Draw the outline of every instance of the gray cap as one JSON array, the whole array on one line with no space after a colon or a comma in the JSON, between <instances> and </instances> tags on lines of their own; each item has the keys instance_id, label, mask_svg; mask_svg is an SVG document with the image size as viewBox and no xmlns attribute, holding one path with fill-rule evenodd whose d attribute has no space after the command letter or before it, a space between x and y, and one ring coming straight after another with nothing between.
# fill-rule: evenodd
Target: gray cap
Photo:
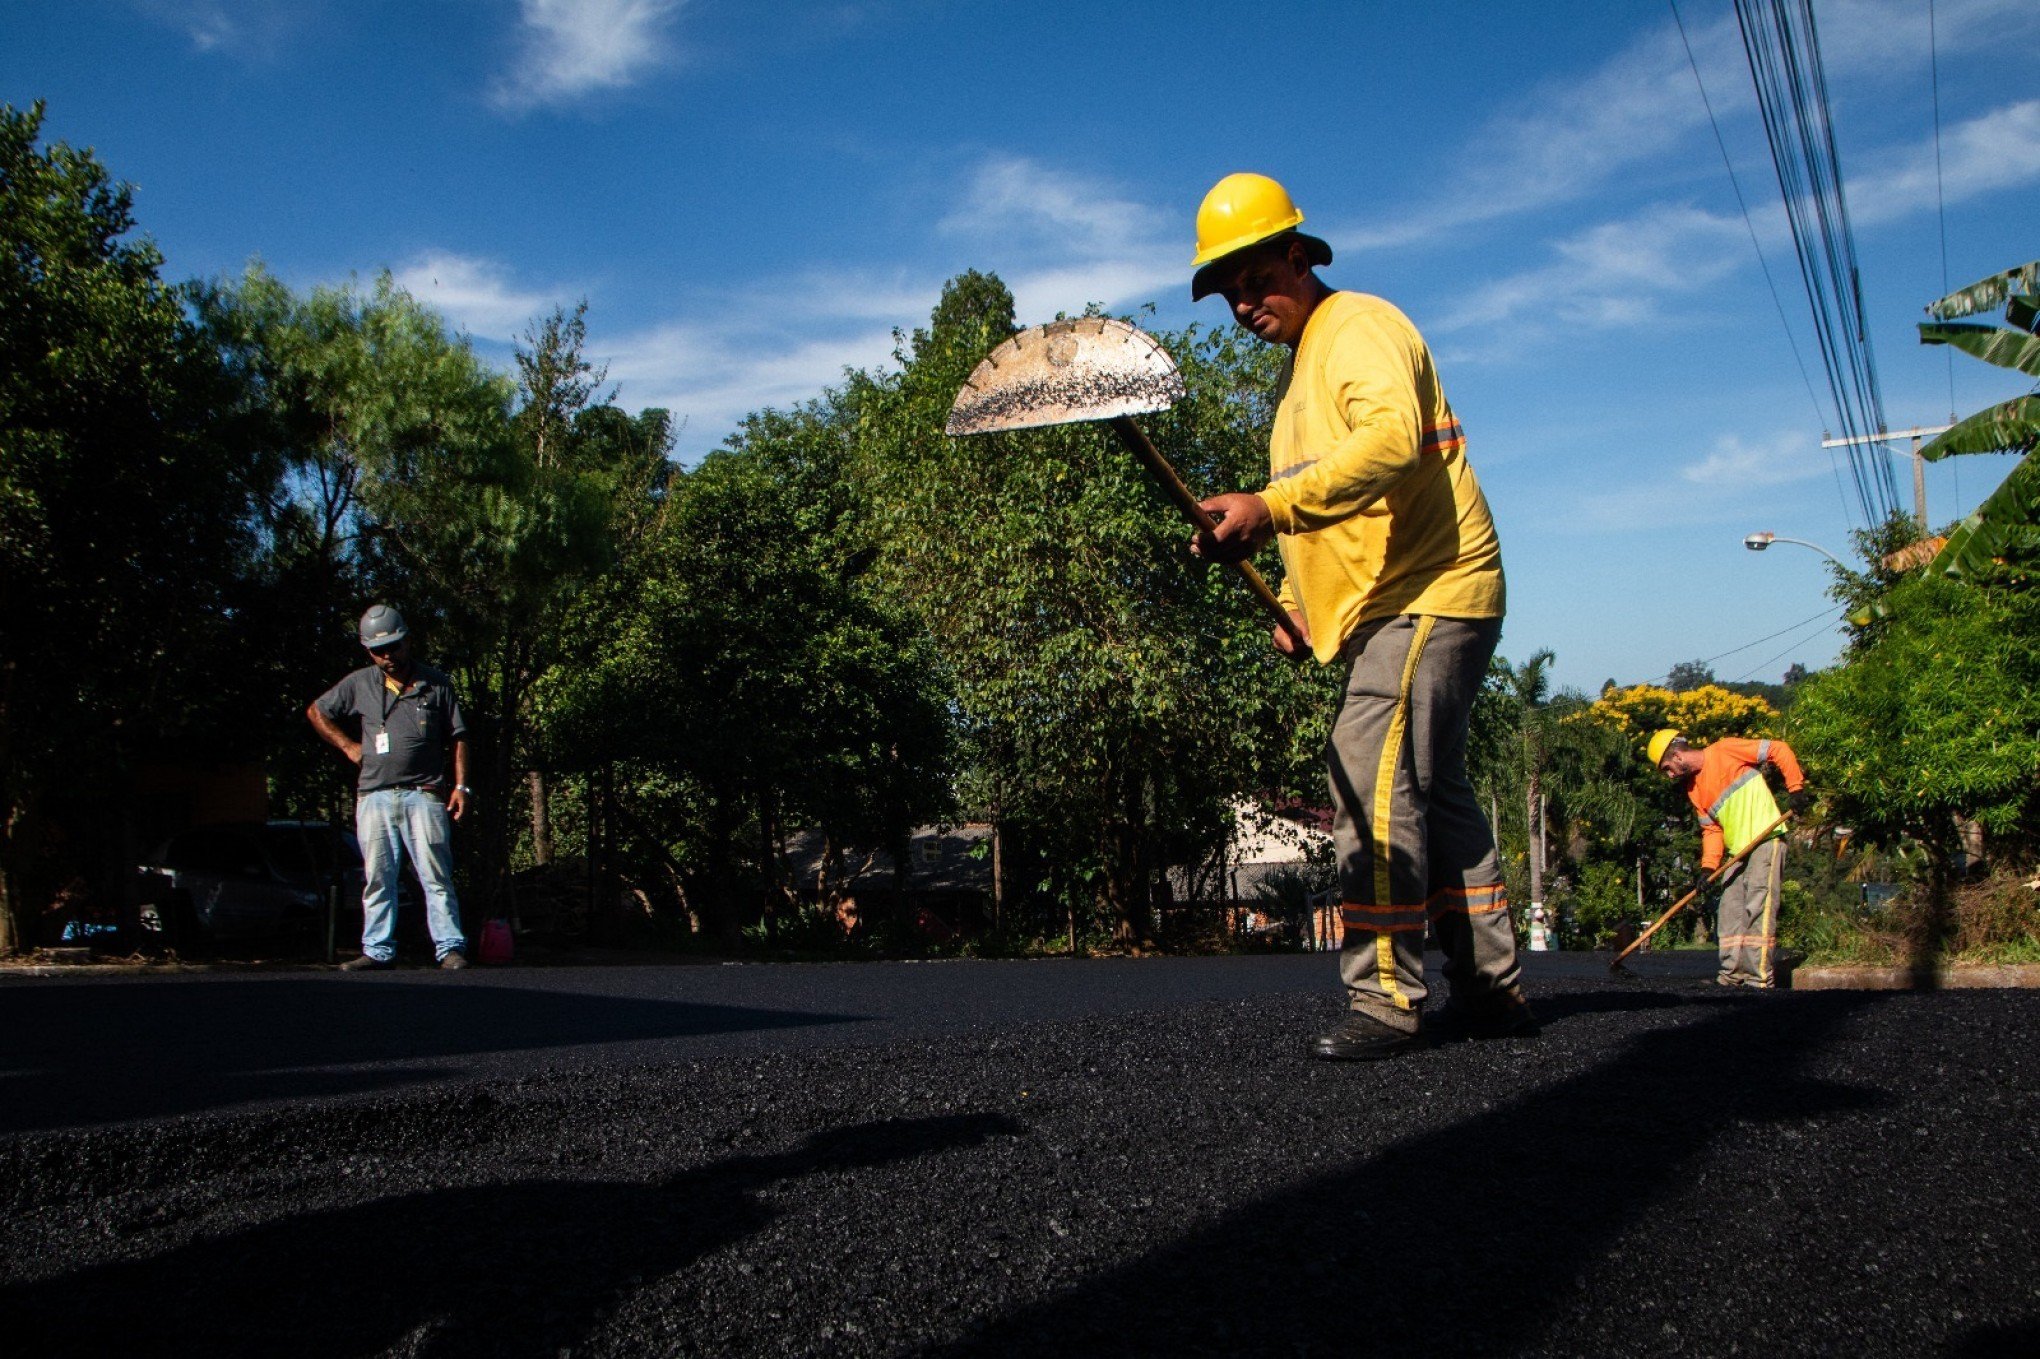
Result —
<instances>
[{"instance_id":1,"label":"gray cap","mask_svg":"<svg viewBox=\"0 0 2040 1359\"><path fill-rule=\"evenodd\" d=\"M359 626L359 639L364 647L373 648L385 646L403 639L408 630L404 620L397 610L387 605L377 604L368 609L361 618Z\"/></svg>"}]
</instances>

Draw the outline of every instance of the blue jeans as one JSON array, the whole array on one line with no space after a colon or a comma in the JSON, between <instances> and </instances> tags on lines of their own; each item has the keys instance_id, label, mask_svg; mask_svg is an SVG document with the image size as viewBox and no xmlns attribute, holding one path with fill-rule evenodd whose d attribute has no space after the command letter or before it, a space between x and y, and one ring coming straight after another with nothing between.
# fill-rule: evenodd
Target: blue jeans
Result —
<instances>
[{"instance_id":1,"label":"blue jeans","mask_svg":"<svg viewBox=\"0 0 2040 1359\"><path fill-rule=\"evenodd\" d=\"M438 957L466 948L452 879L451 822L443 800L422 791L406 788L377 790L358 796L356 809L357 833L364 859L363 924L362 952L383 962L395 958L393 939L401 865L407 856L414 867L423 891L429 929Z\"/></svg>"}]
</instances>

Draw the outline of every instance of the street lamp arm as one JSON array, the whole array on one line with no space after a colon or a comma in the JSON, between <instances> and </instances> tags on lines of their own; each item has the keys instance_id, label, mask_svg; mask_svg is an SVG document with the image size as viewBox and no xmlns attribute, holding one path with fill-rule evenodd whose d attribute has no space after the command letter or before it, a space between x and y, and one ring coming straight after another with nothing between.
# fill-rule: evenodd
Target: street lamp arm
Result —
<instances>
[{"instance_id":1,"label":"street lamp arm","mask_svg":"<svg viewBox=\"0 0 2040 1359\"><path fill-rule=\"evenodd\" d=\"M1815 543L1802 539L1766 532L1759 532L1745 536L1744 546L1753 551L1763 551L1775 542L1790 543L1811 549L1826 557L1846 572L1850 569L1847 564L1829 550Z\"/></svg>"}]
</instances>

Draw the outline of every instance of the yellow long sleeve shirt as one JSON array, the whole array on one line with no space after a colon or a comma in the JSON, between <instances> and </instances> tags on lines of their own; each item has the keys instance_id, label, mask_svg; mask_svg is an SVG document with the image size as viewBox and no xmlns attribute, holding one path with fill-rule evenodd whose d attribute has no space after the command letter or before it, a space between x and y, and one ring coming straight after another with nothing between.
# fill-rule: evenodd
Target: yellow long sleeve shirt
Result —
<instances>
[{"instance_id":1,"label":"yellow long sleeve shirt","mask_svg":"<svg viewBox=\"0 0 2040 1359\"><path fill-rule=\"evenodd\" d=\"M1430 352L1414 325L1394 305L1374 296L1342 291L1331 294L1314 311L1282 377L1271 441L1271 481L1261 495L1269 506L1285 568L1281 602L1304 613L1319 661L1332 662L1355 627L1375 619L1404 613L1486 619L1504 614L1505 592L1498 537L1489 510L1465 453L1463 433L1439 384Z\"/></svg>"}]
</instances>

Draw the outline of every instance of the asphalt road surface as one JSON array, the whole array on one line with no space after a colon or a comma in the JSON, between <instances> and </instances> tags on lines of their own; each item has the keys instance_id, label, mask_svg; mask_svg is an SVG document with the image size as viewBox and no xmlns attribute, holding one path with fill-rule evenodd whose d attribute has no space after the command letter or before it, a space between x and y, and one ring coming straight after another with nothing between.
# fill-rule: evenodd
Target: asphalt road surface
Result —
<instances>
[{"instance_id":1,"label":"asphalt road surface","mask_svg":"<svg viewBox=\"0 0 2040 1359\"><path fill-rule=\"evenodd\" d=\"M0 1333L9 1354L481 1355L812 1354L2040 1355L2040 993L1724 993L1705 983L1708 959L1656 957L1633 982L1609 979L1603 959L1532 958L1542 1037L1451 1045L1357 1068L1308 1061L1306 1040L1337 1017L1329 959L1311 958L590 969L0 981Z\"/></svg>"}]
</instances>

